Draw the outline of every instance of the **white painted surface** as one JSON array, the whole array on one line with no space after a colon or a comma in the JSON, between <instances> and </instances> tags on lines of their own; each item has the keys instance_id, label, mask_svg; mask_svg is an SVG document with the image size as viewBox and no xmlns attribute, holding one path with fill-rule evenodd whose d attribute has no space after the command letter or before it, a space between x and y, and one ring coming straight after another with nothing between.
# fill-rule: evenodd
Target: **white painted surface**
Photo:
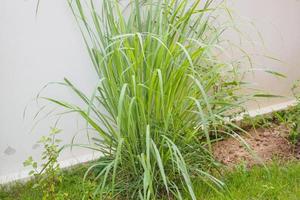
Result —
<instances>
[{"instance_id":1,"label":"white painted surface","mask_svg":"<svg viewBox=\"0 0 300 200\"><path fill-rule=\"evenodd\" d=\"M38 108L33 99L44 85L52 81L61 81L64 77L68 77L81 88L89 94L95 84L96 80L83 42L77 26L65 0L50 0L41 1L40 11L38 17L35 16L35 10L36 0L1 0L0 7L0 118L0 176L18 173L24 171L23 161L31 155L35 158L39 157L41 148L34 149L34 145L41 136L48 134L49 129L54 123L54 117L43 120L31 133L30 131L33 124L32 119ZM59 128L63 129L61 136L66 143L70 143L72 138L81 126L77 117L72 116L68 116L59 124ZM59 86L52 86L44 92L44 96L52 96L64 99L69 99L76 103L79 103L72 93ZM61 157L62 160L74 158L73 155L80 156L86 155L88 151L82 149L78 149L71 152L67 149ZM84 132L78 135L78 140L82 143L86 142ZM9 155L4 153L9 147L16 152ZM23 119L23 112L27 104L29 105L27 109L25 121Z\"/></svg>"},{"instance_id":2,"label":"white painted surface","mask_svg":"<svg viewBox=\"0 0 300 200\"><path fill-rule=\"evenodd\" d=\"M285 96L291 96L291 88L295 80L300 79L300 0L234 0L234 9L241 17L240 21L248 21L255 24L255 29L248 24L241 25L240 27L244 33L250 36L253 42L257 42L254 49L249 43L247 48L249 53L257 54L253 58L254 68L269 68L287 75L286 79L276 77L261 72L257 73L253 76L249 75L247 80L252 83L258 88L269 91L274 94ZM254 104L256 106L262 107L281 102L290 100L290 98L283 99L279 98L277 99L268 99L260 102L260 105ZM264 46L256 33L255 32L257 31L262 35L264 44ZM269 56L281 60L277 61L260 55Z\"/></svg>"},{"instance_id":3,"label":"white painted surface","mask_svg":"<svg viewBox=\"0 0 300 200\"><path fill-rule=\"evenodd\" d=\"M49 126L53 124L53 118L42 121L30 134L32 124L32 118L37 109L36 104L31 101L42 87L50 81L60 81L65 77L70 78L81 88L88 93L93 89L96 79L78 29L65 0L42 0L38 18L35 17L36 0L1 0L0 7L0 140L0 176L2 180L7 180L11 177L17 177L25 173L22 163L30 154L37 158L40 153L40 148L32 149L35 143L41 135L47 134ZM254 77L249 76L248 80L255 83L258 88L267 89L277 94L284 95L290 95L290 89L292 82L300 77L300 1L294 0L240 0L235 2L236 11L242 16L254 21L265 40L265 47L259 47L253 48L249 46L249 50L260 54L264 53L282 59L281 63L256 56L255 61L255 66L271 68L286 74L289 78L285 80L261 73ZM64 130L61 136L67 144L82 125L82 123L75 116L66 117L58 126ZM59 87L53 85L43 94L71 100L79 103L70 92ZM66 151L61 158L66 164L76 156L80 161L89 158L91 152L79 149L72 152ZM263 106L282 102L286 99L278 99L262 103ZM244 27L254 40L258 39L253 32L252 28ZM80 133L76 141L86 142L84 133ZM16 151L7 156L4 152L9 146ZM22 117L24 108L28 104L26 119Z\"/></svg>"}]
</instances>

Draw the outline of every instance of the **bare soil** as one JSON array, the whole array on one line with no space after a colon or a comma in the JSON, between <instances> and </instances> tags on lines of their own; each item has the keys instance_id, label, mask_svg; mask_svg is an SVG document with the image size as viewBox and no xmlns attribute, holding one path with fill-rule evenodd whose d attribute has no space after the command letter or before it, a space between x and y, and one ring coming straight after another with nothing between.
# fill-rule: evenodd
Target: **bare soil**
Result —
<instances>
[{"instance_id":1,"label":"bare soil","mask_svg":"<svg viewBox=\"0 0 300 200\"><path fill-rule=\"evenodd\" d=\"M250 167L257 164L266 163L276 158L283 160L288 160L296 158L300 159L300 141L298 145L292 145L287 138L288 138L289 131L287 127L280 125L282 126L274 126L270 128L266 129L261 128L257 129L252 129L247 132L250 134L246 134L241 136L252 149L252 153L238 140L234 138L229 138L222 141L216 143L213 147L213 153L216 159L221 163L229 167L232 167L238 164L243 163Z\"/></svg>"}]
</instances>

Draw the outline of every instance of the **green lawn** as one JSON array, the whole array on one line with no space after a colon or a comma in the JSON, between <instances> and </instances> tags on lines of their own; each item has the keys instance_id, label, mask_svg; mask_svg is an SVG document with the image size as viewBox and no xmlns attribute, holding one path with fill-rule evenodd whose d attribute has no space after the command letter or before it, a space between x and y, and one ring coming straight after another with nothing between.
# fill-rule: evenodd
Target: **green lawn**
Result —
<instances>
[{"instance_id":1,"label":"green lawn","mask_svg":"<svg viewBox=\"0 0 300 200\"><path fill-rule=\"evenodd\" d=\"M239 200L300 200L300 162L290 162L281 166L275 163L268 166L268 171L262 167L255 167L250 170L240 167L231 172L226 173L222 179L227 185L231 195L232 199ZM88 166L81 166L64 172L64 177L63 184L58 189L61 194L68 194L68 197L64 197L61 199L67 199L76 200L82 199L83 194L90 195L96 186L96 184L89 181L86 185L86 189L83 188L82 177L87 167ZM17 183L9 187L3 185L0 189L0 200L36 200L41 199L41 191L32 188L34 183L32 181L25 184ZM196 181L196 189L198 200L214 200L231 199L228 197L221 197L206 187Z\"/></svg>"},{"instance_id":2,"label":"green lawn","mask_svg":"<svg viewBox=\"0 0 300 200\"><path fill-rule=\"evenodd\" d=\"M82 165L73 168L69 170L65 170L63 173L63 184L59 185L57 189L61 195L67 194L68 195L67 199L65 196L60 199L62 200L81 200L84 194L88 195L92 193L96 186L95 184L89 181L85 182L85 185L83 185L83 178L84 174L88 167L87 165ZM38 189L33 189L34 181L30 181L25 184L19 183L15 183L9 186L0 186L0 200L38 200L42 199L42 192Z\"/></svg>"},{"instance_id":3,"label":"green lawn","mask_svg":"<svg viewBox=\"0 0 300 200\"><path fill-rule=\"evenodd\" d=\"M268 166L268 171L262 167L255 167L251 170L247 170L243 167L240 167L231 172L227 173L222 179L227 185L231 195L232 199L237 200L300 200L300 162L291 162L282 166L276 163ZM226 199L226 200L231 198L222 197L218 196L210 190L205 189L198 183L197 192L198 199L217 200Z\"/></svg>"}]
</instances>

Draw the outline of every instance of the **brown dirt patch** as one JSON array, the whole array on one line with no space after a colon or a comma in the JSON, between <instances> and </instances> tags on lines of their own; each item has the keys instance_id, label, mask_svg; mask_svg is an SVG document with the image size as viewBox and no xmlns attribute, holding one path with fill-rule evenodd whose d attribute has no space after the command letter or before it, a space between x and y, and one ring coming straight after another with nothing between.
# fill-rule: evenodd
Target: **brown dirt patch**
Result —
<instances>
[{"instance_id":1,"label":"brown dirt patch","mask_svg":"<svg viewBox=\"0 0 300 200\"><path fill-rule=\"evenodd\" d=\"M295 146L294 152L296 159L300 160L300 139Z\"/></svg>"},{"instance_id":2,"label":"brown dirt patch","mask_svg":"<svg viewBox=\"0 0 300 200\"><path fill-rule=\"evenodd\" d=\"M250 167L256 164L261 164L261 162L266 162L270 161L276 157L284 160L293 158L294 150L293 145L289 142L287 138L289 131L286 127L282 126L276 126L268 129L264 129L260 128L255 130L253 129L247 132L250 134L241 136L247 143L251 147L253 151L260 159L255 158L246 148L241 142L233 138L229 138L222 141L216 143L213 147L213 153L217 161L227 166L232 167L238 164L243 163ZM300 143L299 146L299 159L300 157Z\"/></svg>"}]
</instances>

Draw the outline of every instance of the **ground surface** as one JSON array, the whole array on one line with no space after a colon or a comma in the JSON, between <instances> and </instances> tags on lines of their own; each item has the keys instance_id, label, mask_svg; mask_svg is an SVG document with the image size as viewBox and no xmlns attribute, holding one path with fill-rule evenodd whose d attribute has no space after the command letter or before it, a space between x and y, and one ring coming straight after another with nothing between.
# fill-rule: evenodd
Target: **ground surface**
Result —
<instances>
[{"instance_id":1,"label":"ground surface","mask_svg":"<svg viewBox=\"0 0 300 200\"><path fill-rule=\"evenodd\" d=\"M249 170L241 165L223 174L225 176L219 177L227 186L231 194L232 200L299 200L300 194L300 162L275 163L277 162L267 165L267 169L260 166L255 166ZM82 179L84 173L88 166L81 166L75 168L72 170L64 172L63 180L63 184L57 187L61 194L68 194L68 198L63 198L63 200L81 200L84 194L88 195L94 191L97 185L90 182L85 184L85 188L84 190ZM30 183L23 184L19 183L10 187L0 187L0 200L41 200L42 198L40 189L32 189L33 183L29 182ZM199 200L229 200L230 198L218 195L199 180L195 180L195 187L196 195ZM94 198L85 198L89 200Z\"/></svg>"},{"instance_id":2,"label":"ground surface","mask_svg":"<svg viewBox=\"0 0 300 200\"><path fill-rule=\"evenodd\" d=\"M249 145L252 150L252 152L244 145L238 140L234 138L229 138L222 141L216 143L213 148L215 158L221 163L230 167L243 163L250 167L256 164L265 163L274 160L274 158L282 160L290 160L300 156L300 142L296 147L291 144L287 138L289 131L285 126L281 125L282 126L274 126L270 128L266 129L261 128L255 129L250 129L249 134L245 134L241 136L245 142Z\"/></svg>"},{"instance_id":3,"label":"ground surface","mask_svg":"<svg viewBox=\"0 0 300 200\"><path fill-rule=\"evenodd\" d=\"M251 154L240 142L235 139L231 138L226 139L217 143L213 146L215 158L222 163L230 167L229 169L222 172L222 174L216 177L226 184L232 198L218 194L205 185L201 180L194 180L196 195L199 200L293 200L300 200L300 162L295 159L300 153L300 142L294 147L287 139L288 133L288 129L283 126L273 126L272 128L262 129L251 129L248 135L240 136L251 146L253 150L263 161L267 163L266 167L259 165L259 160L253 158ZM83 176L90 164L85 164L63 172L63 184L57 186L57 190L64 195L64 200L80 200L84 194L89 200L99 184L92 181L83 182ZM42 192L38 189L33 189L34 181L31 181L25 184L17 183L10 186L0 186L0 200L38 200L42 199ZM227 194L224 190L223 194Z\"/></svg>"}]
</instances>

